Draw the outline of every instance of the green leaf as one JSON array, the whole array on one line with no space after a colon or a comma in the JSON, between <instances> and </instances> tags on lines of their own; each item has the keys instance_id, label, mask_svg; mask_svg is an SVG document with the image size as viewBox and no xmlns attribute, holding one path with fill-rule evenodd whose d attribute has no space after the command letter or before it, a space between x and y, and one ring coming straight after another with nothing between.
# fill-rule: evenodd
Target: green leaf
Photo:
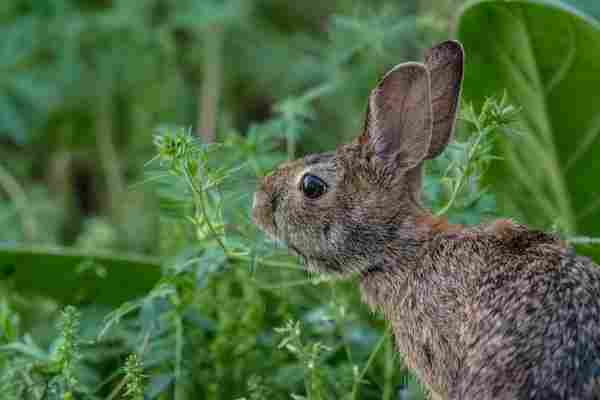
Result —
<instances>
[{"instance_id":1,"label":"green leaf","mask_svg":"<svg viewBox=\"0 0 600 400\"><path fill-rule=\"evenodd\" d=\"M497 162L487 177L497 193L499 204L503 212L518 216L534 226L546 228L557 225L569 234L600 236L600 189L598 185L600 173L600 159L597 155L600 148L600 57L600 26L595 20L558 1L538 0L534 1L489 1L472 4L464 9L458 22L458 36L465 46L466 57L464 97L480 106L486 97L501 94L505 89L511 102L521 108L520 116L522 134L501 141L498 150L504 161Z\"/></svg>"},{"instance_id":2,"label":"green leaf","mask_svg":"<svg viewBox=\"0 0 600 400\"><path fill-rule=\"evenodd\" d=\"M84 252L62 248L38 247L0 246L0 280L8 284L9 288L25 295L38 295L52 298L63 303L76 304L93 301L95 303L114 306L143 295L152 289L161 276L160 264L154 259L130 255L124 256L109 254Z\"/></svg>"},{"instance_id":3,"label":"green leaf","mask_svg":"<svg viewBox=\"0 0 600 400\"><path fill-rule=\"evenodd\" d=\"M565 0L565 2L597 18L600 17L600 1L596 0Z\"/></svg>"}]
</instances>

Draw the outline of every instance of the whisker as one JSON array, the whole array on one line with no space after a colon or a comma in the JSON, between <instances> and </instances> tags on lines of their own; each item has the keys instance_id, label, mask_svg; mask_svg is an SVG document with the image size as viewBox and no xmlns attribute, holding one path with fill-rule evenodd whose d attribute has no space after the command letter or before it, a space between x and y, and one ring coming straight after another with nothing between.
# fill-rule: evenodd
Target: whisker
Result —
<instances>
[{"instance_id":1,"label":"whisker","mask_svg":"<svg viewBox=\"0 0 600 400\"><path fill-rule=\"evenodd\" d=\"M294 266L294 264L286 265L279 265L267 263L262 262L264 261L258 260L260 261L256 261L256 264L269 268L291 270L300 271L304 272L306 270L303 268L298 266Z\"/></svg>"},{"instance_id":2,"label":"whisker","mask_svg":"<svg viewBox=\"0 0 600 400\"><path fill-rule=\"evenodd\" d=\"M588 237L582 236L580 237L576 237L566 238L567 242L574 244L591 245L596 245L600 244L600 238L594 237Z\"/></svg>"},{"instance_id":3,"label":"whisker","mask_svg":"<svg viewBox=\"0 0 600 400\"><path fill-rule=\"evenodd\" d=\"M259 289L268 290L274 290L283 289L291 287L302 286L310 284L314 285L319 284L321 283L319 282L315 282L314 280L310 279L301 279L303 280L298 280L284 283L280 284L268 285L261 285L259 284L257 285Z\"/></svg>"}]
</instances>

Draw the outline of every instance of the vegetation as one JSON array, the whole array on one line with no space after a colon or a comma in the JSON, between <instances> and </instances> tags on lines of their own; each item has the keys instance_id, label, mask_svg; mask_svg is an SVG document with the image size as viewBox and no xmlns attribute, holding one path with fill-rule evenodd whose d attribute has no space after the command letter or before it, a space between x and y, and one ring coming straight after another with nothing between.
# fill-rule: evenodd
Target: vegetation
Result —
<instances>
[{"instance_id":1,"label":"vegetation","mask_svg":"<svg viewBox=\"0 0 600 400\"><path fill-rule=\"evenodd\" d=\"M0 233L0 386L3 399L175 399L420 399L424 395L396 353L384 320L361 305L355 282L339 282L305 274L296 260L257 231L248 217L256 180L284 160L334 147L360 132L366 96L381 74L397 62L419 59L423 48L458 32L468 55L465 96L457 139L440 158L428 164L424 185L428 205L456 222L474 223L506 212L546 229L557 229L585 244L593 256L595 206L591 168L598 144L592 109L600 78L593 75L597 52L572 50L578 46L538 33L529 38L537 47L525 54L522 32L534 32L550 20L595 47L600 41L597 23L549 2L488 2L472 4L456 15L461 0L364 3L350 0L311 2L176 0L10 0L0 5L0 53L0 220L4 229ZM558 46L575 61L554 83L556 91L547 88ZM522 202L523 187L506 185L505 176L519 176L519 163L536 166L552 161L551 167L515 180L532 190ZM521 30L503 30L506 16L521 13ZM513 150L524 142L532 146L525 161ZM482 20L490 36L507 38L480 42ZM530 81L530 69L542 71L539 80ZM589 210L580 223L574 210ZM572 4L592 13L585 2ZM510 72L525 71L524 81ZM563 163L578 153L573 166ZM584 82L569 76L589 77Z\"/></svg>"}]
</instances>

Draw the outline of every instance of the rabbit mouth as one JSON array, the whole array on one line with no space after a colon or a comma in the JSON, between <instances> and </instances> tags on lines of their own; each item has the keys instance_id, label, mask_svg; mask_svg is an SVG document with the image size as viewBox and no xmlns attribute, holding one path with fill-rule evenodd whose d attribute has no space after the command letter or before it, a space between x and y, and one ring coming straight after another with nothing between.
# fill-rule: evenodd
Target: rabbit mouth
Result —
<instances>
[{"instance_id":1,"label":"rabbit mouth","mask_svg":"<svg viewBox=\"0 0 600 400\"><path fill-rule=\"evenodd\" d=\"M294 245L288 244L288 248L292 254L296 255L302 258L305 270L309 272L316 273L331 275L343 275L343 271L341 267L336 263L334 259L323 257L313 254L307 255L301 251Z\"/></svg>"},{"instance_id":2,"label":"rabbit mouth","mask_svg":"<svg viewBox=\"0 0 600 400\"><path fill-rule=\"evenodd\" d=\"M313 259L313 257L309 257L294 245L288 243L287 246L291 253L302 258L304 266L304 267L307 271L318 272L326 272L321 270L324 268L320 268L316 267L314 262L308 262Z\"/></svg>"}]
</instances>

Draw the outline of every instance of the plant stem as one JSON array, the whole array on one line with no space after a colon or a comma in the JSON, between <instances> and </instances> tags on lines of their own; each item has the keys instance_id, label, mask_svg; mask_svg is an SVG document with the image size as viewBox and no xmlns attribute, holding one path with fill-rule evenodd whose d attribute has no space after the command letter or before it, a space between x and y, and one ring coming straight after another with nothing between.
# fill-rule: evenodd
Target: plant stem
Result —
<instances>
[{"instance_id":1,"label":"plant stem","mask_svg":"<svg viewBox=\"0 0 600 400\"><path fill-rule=\"evenodd\" d=\"M476 124L478 135L475 141L469 150L467 157L466 164L458 179L457 183L454 186L450 199L446 205L440 210L435 214L438 216L445 214L451 207L454 203L464 184L465 180L469 174L468 173L472 160L478 149L480 143L484 135L487 134L487 129L481 130L479 124Z\"/></svg>"},{"instance_id":2,"label":"plant stem","mask_svg":"<svg viewBox=\"0 0 600 400\"><path fill-rule=\"evenodd\" d=\"M203 79L199 103L199 107L198 136L202 138L205 143L213 143L216 139L216 128L221 86L222 52L223 38L223 27L218 24L208 28L204 34L204 48Z\"/></svg>"},{"instance_id":3,"label":"plant stem","mask_svg":"<svg viewBox=\"0 0 600 400\"><path fill-rule=\"evenodd\" d=\"M117 385L111 392L106 399L107 400L112 400L116 398L116 397L121 391L126 384L127 382L126 378L125 377L121 379Z\"/></svg>"},{"instance_id":4,"label":"plant stem","mask_svg":"<svg viewBox=\"0 0 600 400\"><path fill-rule=\"evenodd\" d=\"M307 399L310 400L312 399L312 393L311 386L310 382L308 378L305 378L304 380L306 395Z\"/></svg>"},{"instance_id":5,"label":"plant stem","mask_svg":"<svg viewBox=\"0 0 600 400\"><path fill-rule=\"evenodd\" d=\"M386 349L384 369L384 388L382 398L382 400L392 400L393 390L394 361L394 352L392 340L387 340L386 345Z\"/></svg>"},{"instance_id":6,"label":"plant stem","mask_svg":"<svg viewBox=\"0 0 600 400\"><path fill-rule=\"evenodd\" d=\"M600 245L600 238L588 237L572 237L567 239L567 242L574 244L595 245Z\"/></svg>"},{"instance_id":7,"label":"plant stem","mask_svg":"<svg viewBox=\"0 0 600 400\"><path fill-rule=\"evenodd\" d=\"M371 365L374 361L376 356L383 345L389 336L389 326L381 337L379 341L373 349L363 369L357 378L355 379L352 391L351 398L353 400L357 400L358 388L364 377L368 371Z\"/></svg>"},{"instance_id":8,"label":"plant stem","mask_svg":"<svg viewBox=\"0 0 600 400\"><path fill-rule=\"evenodd\" d=\"M343 333L340 327L343 323L343 315L340 311L335 313L336 319L336 329L337 333L342 340L344 349L347 357L350 364L354 365L353 359L352 352L347 340L344 339ZM332 296L333 302L335 303L337 299L343 298L341 296L337 296L335 290L336 285L331 281L329 287L330 285ZM337 309L337 304L336 307Z\"/></svg>"},{"instance_id":9,"label":"plant stem","mask_svg":"<svg viewBox=\"0 0 600 400\"><path fill-rule=\"evenodd\" d=\"M204 219L212 235L222 249L224 253L226 258L228 257L228 250L223 242L221 237L218 233L214 227L210 218L208 214L204 191L199 188L195 179L185 169L184 173L190 187L191 187L194 199L194 203L196 208L196 213L200 212Z\"/></svg>"},{"instance_id":10,"label":"plant stem","mask_svg":"<svg viewBox=\"0 0 600 400\"><path fill-rule=\"evenodd\" d=\"M99 100L100 106L98 118L98 124L96 132L96 142L102 168L105 176L109 197L109 206L113 222L118 222L121 206L124 196L124 187L123 178L121 175L120 163L117 151L113 141L113 116L110 110L110 105L109 93L104 93Z\"/></svg>"},{"instance_id":11,"label":"plant stem","mask_svg":"<svg viewBox=\"0 0 600 400\"><path fill-rule=\"evenodd\" d=\"M175 381L174 400L182 400L184 391L181 385L182 377L182 371L183 349L184 342L183 333L183 322L181 316L177 313L175 320L175 372L174 370Z\"/></svg>"},{"instance_id":12,"label":"plant stem","mask_svg":"<svg viewBox=\"0 0 600 400\"><path fill-rule=\"evenodd\" d=\"M200 203L203 214L206 220L207 225L211 231L219 245L222 249L224 253L225 257L227 257L229 252L224 243L221 236L217 232L213 225L208 215L207 208L207 201L205 192L200 192Z\"/></svg>"}]
</instances>

